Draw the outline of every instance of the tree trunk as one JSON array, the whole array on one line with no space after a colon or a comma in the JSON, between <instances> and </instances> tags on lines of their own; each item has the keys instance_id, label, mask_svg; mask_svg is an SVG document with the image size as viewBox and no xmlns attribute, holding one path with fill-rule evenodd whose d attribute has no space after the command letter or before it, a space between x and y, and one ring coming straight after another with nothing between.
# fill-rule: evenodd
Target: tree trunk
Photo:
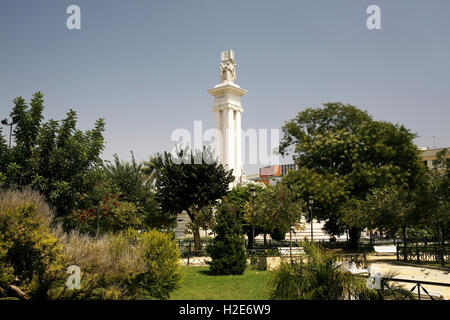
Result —
<instances>
[{"instance_id":1,"label":"tree trunk","mask_svg":"<svg viewBox=\"0 0 450 320\"><path fill-rule=\"evenodd\" d=\"M194 240L194 246L195 254L198 256L200 253L201 249L200 236L200 231L198 227L196 230L193 230Z\"/></svg>"},{"instance_id":2,"label":"tree trunk","mask_svg":"<svg viewBox=\"0 0 450 320\"><path fill-rule=\"evenodd\" d=\"M268 234L264 233L264 246L267 246L267 235Z\"/></svg>"},{"instance_id":3,"label":"tree trunk","mask_svg":"<svg viewBox=\"0 0 450 320\"><path fill-rule=\"evenodd\" d=\"M247 234L248 243L247 244L247 249L251 249L253 244L252 237L252 230L250 230Z\"/></svg>"},{"instance_id":4,"label":"tree trunk","mask_svg":"<svg viewBox=\"0 0 450 320\"><path fill-rule=\"evenodd\" d=\"M359 250L360 242L360 237L361 231L359 228L353 227L349 229L349 240L348 247L351 249L355 249Z\"/></svg>"},{"instance_id":5,"label":"tree trunk","mask_svg":"<svg viewBox=\"0 0 450 320\"><path fill-rule=\"evenodd\" d=\"M200 237L200 229L198 226L194 229L192 230L194 238L194 250L196 255L199 255L200 253L201 248ZM196 226L195 219L195 214L193 214L190 210L186 210L186 212L188 215L191 221L193 226Z\"/></svg>"}]
</instances>

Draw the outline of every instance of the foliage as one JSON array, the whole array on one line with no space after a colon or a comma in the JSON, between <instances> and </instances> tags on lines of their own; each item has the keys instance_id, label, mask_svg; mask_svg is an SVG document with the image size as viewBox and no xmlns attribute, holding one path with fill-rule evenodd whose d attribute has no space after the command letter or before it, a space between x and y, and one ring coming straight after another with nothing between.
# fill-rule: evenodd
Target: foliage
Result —
<instances>
[{"instance_id":1,"label":"foliage","mask_svg":"<svg viewBox=\"0 0 450 320\"><path fill-rule=\"evenodd\" d=\"M416 136L403 126L381 121L375 121L365 112L353 106L339 103L326 103L322 109L316 109L308 108L300 113L293 120L286 122L283 128L284 136L279 150L282 155L293 153L298 165L313 171L318 177L323 176L324 180L330 180L332 176L344 181L340 185L339 191L344 191L346 198L354 198L363 200L371 189L394 185L404 185L408 193L422 188L426 181L425 169L420 159L418 148L414 145L413 140ZM346 214L345 210L340 210L346 201L344 197L340 203L330 203L329 207L335 208L322 218L329 218L328 228L332 231L350 228L350 242L355 245L359 240L359 227L351 225L334 226L330 224L343 224L343 218Z\"/></svg>"},{"instance_id":2,"label":"foliage","mask_svg":"<svg viewBox=\"0 0 450 320\"><path fill-rule=\"evenodd\" d=\"M243 215L251 209L251 202L252 200L250 190L253 186L258 195L266 187L259 184L237 184L226 196L226 200L230 203L242 213L239 214ZM242 223L242 227L244 232L247 236L248 240L248 247L251 248L252 244L251 242L252 238L252 226L251 219L243 219ZM264 232L255 225L255 236L262 233Z\"/></svg>"},{"instance_id":3,"label":"foliage","mask_svg":"<svg viewBox=\"0 0 450 320\"><path fill-rule=\"evenodd\" d=\"M263 189L256 195L254 206L254 214L255 228L262 231L264 233L268 233L276 237L281 234L285 234L289 231L291 227L295 226L299 228L301 227L300 222L304 202L298 198L296 192L284 184L278 184ZM247 203L245 215L244 217L246 222L250 224L252 220L252 209L249 203Z\"/></svg>"},{"instance_id":4,"label":"foliage","mask_svg":"<svg viewBox=\"0 0 450 320\"><path fill-rule=\"evenodd\" d=\"M450 233L450 152L448 149L444 149L437 154L437 160L435 160L433 169L430 173L431 177L431 194L432 202L435 206L430 209L433 211L434 223L439 223L439 229L441 229L441 236L444 240Z\"/></svg>"},{"instance_id":5,"label":"foliage","mask_svg":"<svg viewBox=\"0 0 450 320\"><path fill-rule=\"evenodd\" d=\"M119 194L107 194L99 203L98 205L83 209L74 210L67 220L70 226L76 226L79 231L93 235L96 234L98 224L99 232L117 232L129 228L139 228L141 225L141 221L138 216L136 207L133 203L124 201L121 200Z\"/></svg>"},{"instance_id":6,"label":"foliage","mask_svg":"<svg viewBox=\"0 0 450 320\"><path fill-rule=\"evenodd\" d=\"M210 270L212 274L220 274L224 275L231 274L242 274L245 270L247 265L243 232L241 224L242 217L240 215L240 210L231 203L224 201L218 208L216 214L217 223L214 228L216 235L206 250L211 259L210 263Z\"/></svg>"},{"instance_id":7,"label":"foliage","mask_svg":"<svg viewBox=\"0 0 450 320\"><path fill-rule=\"evenodd\" d=\"M63 231L61 225L51 230L52 213L42 196L33 191L14 191L10 190L0 193L0 298L17 297L24 299L167 299L181 281L181 273L179 263L180 255L172 236L155 230L144 232L129 229L113 234L106 234L96 239L73 230L70 234ZM67 274L65 269L71 265L77 265L82 271L81 288L71 290L66 287Z\"/></svg>"},{"instance_id":8,"label":"foliage","mask_svg":"<svg viewBox=\"0 0 450 320\"><path fill-rule=\"evenodd\" d=\"M339 222L339 218L336 213L340 205L345 202L348 196L345 179L336 174L320 174L314 169L309 169L301 166L298 170L290 171L283 178L281 183L294 190L297 199L312 209L313 217L319 220L326 220L325 227L330 234L337 235L342 234L345 230ZM306 215L306 220L310 223L310 212L308 211ZM312 205L308 202L312 200Z\"/></svg>"},{"instance_id":9,"label":"foliage","mask_svg":"<svg viewBox=\"0 0 450 320\"><path fill-rule=\"evenodd\" d=\"M318 245L305 242L300 245L304 248L306 263L301 262L295 262L291 264L283 262L278 269L274 271L274 276L271 282L273 286L271 297L273 299L298 300L381 300L387 297L411 297L408 293L395 286L389 286L386 282L383 289L377 290L368 289L366 285L366 279L357 277L344 269L337 263L337 257L335 252L325 250Z\"/></svg>"},{"instance_id":10,"label":"foliage","mask_svg":"<svg viewBox=\"0 0 450 320\"><path fill-rule=\"evenodd\" d=\"M170 295L178 286L181 281L181 273L179 263L179 252L171 236L155 230L140 233L132 229L128 229L115 234L106 234L97 239L74 232L69 235L61 231L57 232L64 246L69 262L80 267L83 275L80 290L65 290L59 298L72 299L168 299Z\"/></svg>"},{"instance_id":11,"label":"foliage","mask_svg":"<svg viewBox=\"0 0 450 320\"><path fill-rule=\"evenodd\" d=\"M63 248L56 237L50 231L50 225L53 214L42 197L33 191L26 190L22 192L10 190L0 192L0 298L11 297L17 297L23 299L48 299L57 288L59 283L65 276L66 259L63 253Z\"/></svg>"},{"instance_id":12,"label":"foliage","mask_svg":"<svg viewBox=\"0 0 450 320\"><path fill-rule=\"evenodd\" d=\"M87 182L86 176L90 169L101 163L100 155L104 147L104 140L102 134L104 130L104 119L97 120L94 128L85 132L76 129L77 116L75 111L70 110L62 121L49 120L48 122L43 123L44 102L42 93L36 92L28 105L22 97L14 98L14 106L10 115L15 124L14 131L15 145L7 149L3 135L0 139L0 183L4 188L28 186L43 193L49 202L56 210L56 216L64 216L79 206L83 195L91 190L92 185Z\"/></svg>"},{"instance_id":13,"label":"foliage","mask_svg":"<svg viewBox=\"0 0 450 320\"><path fill-rule=\"evenodd\" d=\"M136 214L140 219L142 223L141 228L145 229L154 227L163 228L170 228L175 226L175 218L169 214L160 210L159 205L156 199L156 195L153 186L153 177L144 173L142 164L138 164L135 159L132 151L131 154L132 157L130 162L122 161L114 154L114 162L106 164L106 174L110 182L111 188L120 194L122 200L127 202L132 203L136 206Z\"/></svg>"},{"instance_id":14,"label":"foliage","mask_svg":"<svg viewBox=\"0 0 450 320\"><path fill-rule=\"evenodd\" d=\"M222 164L213 159L213 155L210 150L204 148L203 152L189 152L186 150L180 150L175 157L173 155L166 152L163 155L159 154L152 158L150 162L145 162L144 172L153 176L156 190L156 199L160 205L162 211L175 215L185 210L190 218L195 227L198 210L206 206L211 206L216 204L219 199L226 195L229 185L234 179L231 171L226 171ZM195 247L196 251L200 251L200 240L199 229L194 230Z\"/></svg>"},{"instance_id":15,"label":"foliage","mask_svg":"<svg viewBox=\"0 0 450 320\"><path fill-rule=\"evenodd\" d=\"M178 288L181 281L180 262L180 254L178 249L170 234L166 234L153 230L141 234L137 237L138 243L137 247L138 257L144 264L145 268L144 272L135 276L132 282L135 292L138 296L147 297L145 296L154 297L160 299L168 299L173 291Z\"/></svg>"}]
</instances>

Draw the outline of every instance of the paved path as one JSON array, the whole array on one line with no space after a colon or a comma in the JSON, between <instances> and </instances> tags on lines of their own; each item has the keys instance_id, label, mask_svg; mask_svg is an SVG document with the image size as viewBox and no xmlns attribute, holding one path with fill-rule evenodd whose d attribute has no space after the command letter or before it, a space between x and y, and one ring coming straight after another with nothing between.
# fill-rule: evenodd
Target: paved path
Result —
<instances>
[{"instance_id":1,"label":"paved path","mask_svg":"<svg viewBox=\"0 0 450 320\"><path fill-rule=\"evenodd\" d=\"M393 273L397 274L394 278L408 279L412 280L423 281L438 282L450 284L450 273L448 269L447 271L418 266L410 266L395 264L396 260L396 256L368 256L367 259L372 268L375 272L388 273ZM431 295L431 293L441 295L446 299L450 299L450 287L446 287L430 285L423 285ZM410 289L416 284L410 283L397 283L406 289Z\"/></svg>"}]
</instances>

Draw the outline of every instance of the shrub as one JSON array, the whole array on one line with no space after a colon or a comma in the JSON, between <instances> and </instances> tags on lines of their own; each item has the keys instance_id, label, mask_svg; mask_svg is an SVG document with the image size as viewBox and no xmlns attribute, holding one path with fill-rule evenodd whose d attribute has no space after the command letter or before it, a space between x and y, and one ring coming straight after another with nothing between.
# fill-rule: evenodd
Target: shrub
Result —
<instances>
[{"instance_id":1,"label":"shrub","mask_svg":"<svg viewBox=\"0 0 450 320\"><path fill-rule=\"evenodd\" d=\"M212 260L207 264L210 264L210 270L212 274L234 275L243 274L246 268L246 254L244 246L245 245L241 223L240 210L230 202L225 201L218 207L217 218L217 223L214 229L216 235L211 244L206 249Z\"/></svg>"},{"instance_id":2,"label":"shrub","mask_svg":"<svg viewBox=\"0 0 450 320\"><path fill-rule=\"evenodd\" d=\"M303 264L303 260L291 263L282 262L279 268L274 272L274 276L272 280L273 289L271 295L271 299L298 300L344 300L348 299L357 300L382 300L388 297L391 299L401 299L408 298L412 299L412 295L409 291L402 289L397 285L382 281L382 289L376 290L367 288L365 278L359 278L349 272L338 265L336 253L324 249L318 245L305 242L301 245L304 249L307 262ZM382 277L389 278L394 276L393 274L387 274Z\"/></svg>"},{"instance_id":3,"label":"shrub","mask_svg":"<svg viewBox=\"0 0 450 320\"><path fill-rule=\"evenodd\" d=\"M97 231L97 222L100 233L114 233L129 228L138 228L142 226L141 222L137 214L137 207L131 202L122 201L119 195L109 193L104 196L98 205L83 209L73 210L71 214L67 217L66 222L69 227L78 229L80 232L95 235Z\"/></svg>"},{"instance_id":4,"label":"shrub","mask_svg":"<svg viewBox=\"0 0 450 320\"><path fill-rule=\"evenodd\" d=\"M82 271L81 289L65 293L65 298L76 299L94 298L99 299L146 299L150 298L165 299L169 298L172 291L176 289L181 281L181 271L179 261L180 257L179 252L171 236L155 230L141 233L131 228L113 235L106 234L97 239L74 232L68 235L60 231L60 236L71 264L78 265Z\"/></svg>"},{"instance_id":5,"label":"shrub","mask_svg":"<svg viewBox=\"0 0 450 320\"><path fill-rule=\"evenodd\" d=\"M24 299L46 299L51 296L53 291L58 290L58 283L64 279L65 273L65 258L63 254L63 248L56 237L50 233L50 226L52 219L52 212L41 196L36 192L28 190L22 191L9 190L0 192L0 297L18 297Z\"/></svg>"},{"instance_id":6,"label":"shrub","mask_svg":"<svg viewBox=\"0 0 450 320\"><path fill-rule=\"evenodd\" d=\"M108 233L97 239L76 232L65 233L61 225L51 228L52 212L42 197L34 191L10 191L0 192L0 298L45 299L141 299L150 298L167 299L181 281L180 257L172 235L154 231L140 233L132 228L113 235ZM81 289L67 289L66 282L68 277L66 270L69 265L77 265L81 270Z\"/></svg>"},{"instance_id":7,"label":"shrub","mask_svg":"<svg viewBox=\"0 0 450 320\"><path fill-rule=\"evenodd\" d=\"M181 281L180 254L170 234L166 234L155 230L151 231L142 233L138 238L139 242L137 248L138 259L144 264L145 268L144 272L136 275L133 280L133 284L135 287L135 292L140 296L144 297L148 296L163 299L169 299L170 293L178 287Z\"/></svg>"},{"instance_id":8,"label":"shrub","mask_svg":"<svg viewBox=\"0 0 450 320\"><path fill-rule=\"evenodd\" d=\"M355 299L363 297L368 298L376 297L376 291L372 291L366 288L363 281L356 278L350 273L336 265L336 257L334 253L323 249L317 245L304 242L302 245L306 254L307 263L303 264L302 261L290 264L283 262L279 268L274 272L272 299L294 299L317 300L339 300L346 299L350 296Z\"/></svg>"}]
</instances>

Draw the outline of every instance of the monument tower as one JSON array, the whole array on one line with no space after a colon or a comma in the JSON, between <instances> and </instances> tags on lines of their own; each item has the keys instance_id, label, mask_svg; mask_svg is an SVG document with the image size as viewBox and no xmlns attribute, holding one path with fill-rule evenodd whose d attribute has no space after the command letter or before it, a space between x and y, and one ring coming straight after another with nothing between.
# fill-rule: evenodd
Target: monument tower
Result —
<instances>
[{"instance_id":1,"label":"monument tower","mask_svg":"<svg viewBox=\"0 0 450 320\"><path fill-rule=\"evenodd\" d=\"M232 169L235 180L233 186L237 183L243 180L243 165L241 157L241 118L243 111L240 98L248 92L233 82L236 80L236 64L234 58L234 50L229 50L221 53L220 76L220 83L208 91L214 98L214 102L212 110L214 115L214 123L218 136L215 137L215 146L214 144L215 155L219 160L228 170Z\"/></svg>"}]
</instances>

